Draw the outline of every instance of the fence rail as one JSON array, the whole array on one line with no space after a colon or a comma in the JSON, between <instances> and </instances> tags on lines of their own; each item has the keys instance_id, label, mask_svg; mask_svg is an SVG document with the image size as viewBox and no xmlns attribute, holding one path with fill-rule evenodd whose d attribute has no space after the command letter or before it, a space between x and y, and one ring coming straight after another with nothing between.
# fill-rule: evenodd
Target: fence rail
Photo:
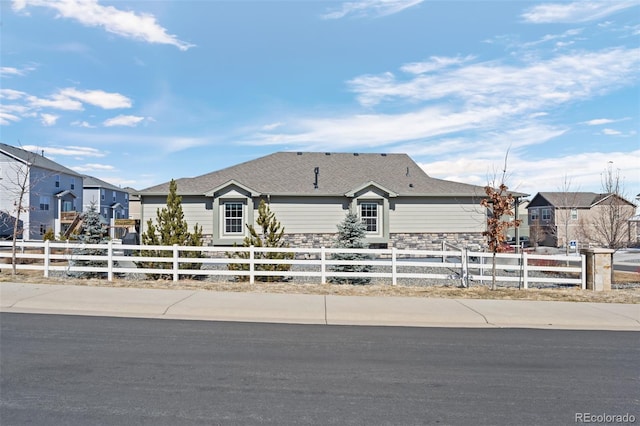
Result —
<instances>
[{"instance_id":1,"label":"fence rail","mask_svg":"<svg viewBox=\"0 0 640 426\"><path fill-rule=\"evenodd\" d=\"M116 277L125 277L130 274L161 275L177 281L185 277L242 277L252 283L263 277L317 278L323 285L333 278L369 278L395 285L401 280L437 281L449 284L453 281L465 287L491 282L494 258L492 253L470 251L465 249L449 250L367 249L309 248L219 247L197 247L125 245L112 241L105 244L86 244L47 241L43 242L17 242L15 267L19 270L41 270L46 278L53 272L63 274L94 273L103 274L110 282ZM496 282L511 284L526 289L533 283L571 285L585 288L586 272L585 256L545 255L523 253L519 254L499 253L495 255ZM13 268L12 242L0 241L0 270ZM367 260L348 260L334 258L338 254L367 255ZM368 266L371 270L350 272L339 269L343 266ZM266 258L273 253L285 254L283 259ZM230 252L243 257L229 257Z\"/></svg>"}]
</instances>

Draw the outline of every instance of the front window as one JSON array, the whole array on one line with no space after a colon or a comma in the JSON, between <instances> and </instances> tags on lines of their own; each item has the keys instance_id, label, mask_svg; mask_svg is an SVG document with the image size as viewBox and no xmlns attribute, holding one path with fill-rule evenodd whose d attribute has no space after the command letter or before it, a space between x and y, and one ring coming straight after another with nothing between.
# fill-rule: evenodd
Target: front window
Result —
<instances>
[{"instance_id":1,"label":"front window","mask_svg":"<svg viewBox=\"0 0 640 426\"><path fill-rule=\"evenodd\" d=\"M65 212L69 212L74 211L73 204L73 202L71 201L63 201L62 204L62 211Z\"/></svg>"},{"instance_id":2,"label":"front window","mask_svg":"<svg viewBox=\"0 0 640 426\"><path fill-rule=\"evenodd\" d=\"M536 208L535 210L531 210L531 221L537 221L539 218L538 214L538 210Z\"/></svg>"},{"instance_id":3,"label":"front window","mask_svg":"<svg viewBox=\"0 0 640 426\"><path fill-rule=\"evenodd\" d=\"M47 196L40 196L40 200L39 204L40 210L48 211L49 209L50 202L50 198Z\"/></svg>"},{"instance_id":4,"label":"front window","mask_svg":"<svg viewBox=\"0 0 640 426\"><path fill-rule=\"evenodd\" d=\"M101 199L101 201L104 201L105 199L105 191L104 189L100 189Z\"/></svg>"},{"instance_id":5,"label":"front window","mask_svg":"<svg viewBox=\"0 0 640 426\"><path fill-rule=\"evenodd\" d=\"M60 175L56 175L55 178L55 187L58 188L60 187Z\"/></svg>"},{"instance_id":6,"label":"front window","mask_svg":"<svg viewBox=\"0 0 640 426\"><path fill-rule=\"evenodd\" d=\"M549 209L543 209L542 212L542 220L547 221L551 220L551 210Z\"/></svg>"},{"instance_id":7,"label":"front window","mask_svg":"<svg viewBox=\"0 0 640 426\"><path fill-rule=\"evenodd\" d=\"M372 233L378 233L378 203L361 203L360 208L362 222L364 223L367 232Z\"/></svg>"},{"instance_id":8,"label":"front window","mask_svg":"<svg viewBox=\"0 0 640 426\"><path fill-rule=\"evenodd\" d=\"M243 204L239 202L228 202L224 204L224 234L243 234Z\"/></svg>"},{"instance_id":9,"label":"front window","mask_svg":"<svg viewBox=\"0 0 640 426\"><path fill-rule=\"evenodd\" d=\"M577 209L571 209L571 220L577 220L578 218L578 213Z\"/></svg>"},{"instance_id":10,"label":"front window","mask_svg":"<svg viewBox=\"0 0 640 426\"><path fill-rule=\"evenodd\" d=\"M71 190L74 190L75 188L75 178L71 178L71 182L70 186Z\"/></svg>"}]
</instances>

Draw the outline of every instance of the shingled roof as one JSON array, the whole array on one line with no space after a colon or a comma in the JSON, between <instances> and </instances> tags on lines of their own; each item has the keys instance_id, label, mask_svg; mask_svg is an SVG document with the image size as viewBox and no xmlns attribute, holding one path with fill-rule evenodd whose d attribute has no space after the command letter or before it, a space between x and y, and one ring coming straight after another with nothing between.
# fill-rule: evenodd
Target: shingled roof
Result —
<instances>
[{"instance_id":1,"label":"shingled roof","mask_svg":"<svg viewBox=\"0 0 640 426\"><path fill-rule=\"evenodd\" d=\"M579 192L540 192L532 200L529 207L534 207L546 205L550 205L559 208L590 208L599 203L613 194L609 193ZM632 203L622 198L625 201L630 204Z\"/></svg>"},{"instance_id":2,"label":"shingled roof","mask_svg":"<svg viewBox=\"0 0 640 426\"><path fill-rule=\"evenodd\" d=\"M82 175L47 158L42 154L29 151L13 146L2 143L0 143L0 151L6 155L30 166L35 166L44 169L52 171L81 177Z\"/></svg>"},{"instance_id":3,"label":"shingled roof","mask_svg":"<svg viewBox=\"0 0 640 426\"><path fill-rule=\"evenodd\" d=\"M407 154L335 153L307 152L278 152L260 158L197 177L176 179L178 193L182 195L203 195L232 181L262 194L279 195L344 195L358 188L374 183L400 196L484 196L484 187L431 178ZM163 195L169 192L169 182L140 191L141 195ZM317 188L315 186L317 169Z\"/></svg>"}]
</instances>

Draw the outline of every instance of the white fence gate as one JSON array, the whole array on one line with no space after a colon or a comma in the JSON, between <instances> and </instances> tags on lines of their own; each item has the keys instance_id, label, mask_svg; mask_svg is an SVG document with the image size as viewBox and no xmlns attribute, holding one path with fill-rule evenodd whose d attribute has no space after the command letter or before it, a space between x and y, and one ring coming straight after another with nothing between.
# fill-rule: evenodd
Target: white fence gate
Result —
<instances>
[{"instance_id":1,"label":"white fence gate","mask_svg":"<svg viewBox=\"0 0 640 426\"><path fill-rule=\"evenodd\" d=\"M264 277L282 277L294 281L328 283L333 278L366 278L379 282L395 285L400 281L415 285L456 283L465 287L492 282L493 253L452 250L358 249L317 248L204 247L123 245L111 241L106 244L86 244L46 241L42 242L17 242L16 265L17 270L42 270L44 277L50 277L52 272L63 276L67 274L96 273L102 274L110 281L117 277L156 275L168 276L175 281L185 277L220 277L228 279L243 277L251 283ZM527 289L532 285L571 285L586 288L585 256L578 256L498 253L495 257L496 283ZM0 270L12 269L12 242L3 241L0 245ZM340 260L333 257L337 254L358 254L368 256L363 260ZM335 270L344 265L371 267L369 271L349 272ZM287 253L288 259L270 259L266 257L269 253ZM265 265L287 265L288 270L264 270ZM241 270L231 270L229 265L242 265ZM229 257L232 253L242 254L247 258ZM198 257L188 257L196 252ZM148 257L151 250L155 255Z\"/></svg>"}]
</instances>

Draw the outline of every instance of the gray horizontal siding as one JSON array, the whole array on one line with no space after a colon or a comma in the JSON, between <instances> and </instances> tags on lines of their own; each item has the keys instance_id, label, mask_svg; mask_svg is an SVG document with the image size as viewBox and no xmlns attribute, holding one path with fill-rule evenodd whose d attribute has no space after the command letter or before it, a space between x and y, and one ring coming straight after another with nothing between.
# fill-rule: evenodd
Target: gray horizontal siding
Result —
<instances>
[{"instance_id":1,"label":"gray horizontal siding","mask_svg":"<svg viewBox=\"0 0 640 426\"><path fill-rule=\"evenodd\" d=\"M426 204L417 200L397 200L393 202L389 216L389 233L418 233L441 232L482 232L486 226L486 218L480 205L470 202L465 204L458 201L451 201L444 199L430 201Z\"/></svg>"},{"instance_id":2,"label":"gray horizontal siding","mask_svg":"<svg viewBox=\"0 0 640 426\"><path fill-rule=\"evenodd\" d=\"M269 204L271 209L275 214L277 218L285 228L285 233L289 234L300 233L337 233L337 225L343 221L347 212L347 199L336 197L317 198L307 197L272 197ZM255 217L258 218L258 212L255 210Z\"/></svg>"},{"instance_id":3,"label":"gray horizontal siding","mask_svg":"<svg viewBox=\"0 0 640 426\"><path fill-rule=\"evenodd\" d=\"M213 212L211 209L211 200L204 197L192 197L186 196L182 198L182 207L185 219L189 226L189 232L193 231L193 227L197 224L202 227L203 234L213 234ZM158 196L145 196L141 208L141 233L146 232L146 223L150 218L156 225L157 209L166 208L166 197Z\"/></svg>"}]
</instances>

